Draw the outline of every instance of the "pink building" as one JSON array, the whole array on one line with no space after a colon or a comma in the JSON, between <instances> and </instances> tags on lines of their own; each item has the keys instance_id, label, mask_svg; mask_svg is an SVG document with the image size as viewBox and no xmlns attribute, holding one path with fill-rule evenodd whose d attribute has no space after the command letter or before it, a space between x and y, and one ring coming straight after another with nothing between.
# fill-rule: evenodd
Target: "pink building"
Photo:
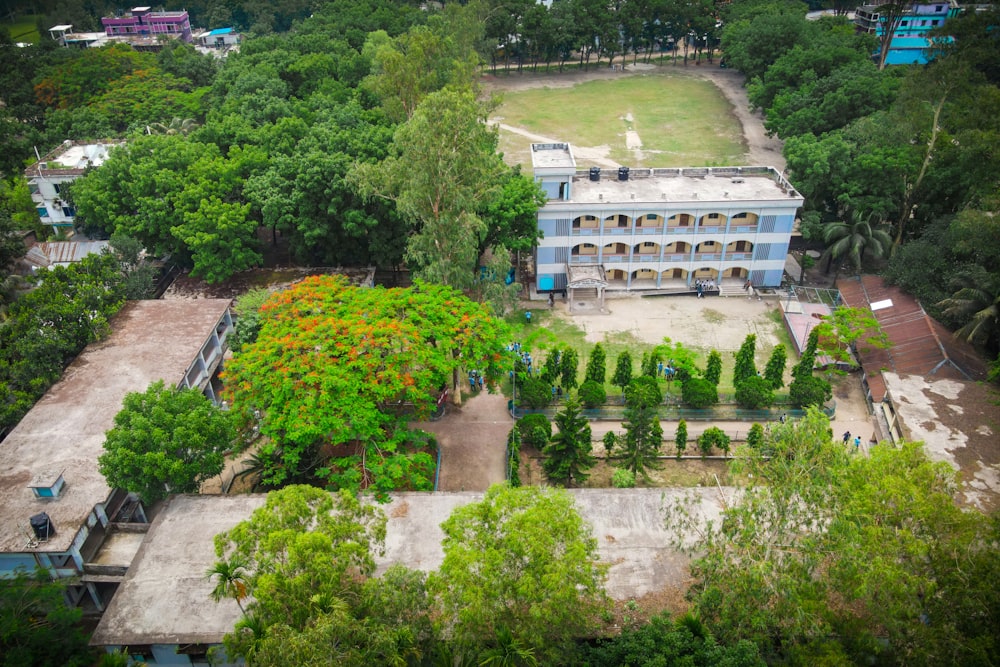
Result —
<instances>
[{"instance_id":1,"label":"pink building","mask_svg":"<svg viewBox=\"0 0 1000 667\"><path fill-rule=\"evenodd\" d=\"M154 38L161 35L177 38L187 42L192 41L192 35L189 17L187 11L163 12L154 12L148 7L136 7L123 16L107 17L101 19L108 37L140 38L145 37Z\"/></svg>"}]
</instances>

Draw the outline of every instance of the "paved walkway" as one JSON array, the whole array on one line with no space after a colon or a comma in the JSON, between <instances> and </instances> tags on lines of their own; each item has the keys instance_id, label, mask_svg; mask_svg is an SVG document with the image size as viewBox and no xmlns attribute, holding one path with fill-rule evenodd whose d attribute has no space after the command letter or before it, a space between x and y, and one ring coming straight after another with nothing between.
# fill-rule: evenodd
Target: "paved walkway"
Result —
<instances>
[{"instance_id":1,"label":"paved walkway","mask_svg":"<svg viewBox=\"0 0 1000 667\"><path fill-rule=\"evenodd\" d=\"M439 472L438 491L486 491L492 484L506 481L506 438L514 423L507 411L507 400L503 395L481 392L466 399L461 406L448 405L446 416L435 422L425 422L412 425L437 435L441 454L441 466Z\"/></svg>"}]
</instances>

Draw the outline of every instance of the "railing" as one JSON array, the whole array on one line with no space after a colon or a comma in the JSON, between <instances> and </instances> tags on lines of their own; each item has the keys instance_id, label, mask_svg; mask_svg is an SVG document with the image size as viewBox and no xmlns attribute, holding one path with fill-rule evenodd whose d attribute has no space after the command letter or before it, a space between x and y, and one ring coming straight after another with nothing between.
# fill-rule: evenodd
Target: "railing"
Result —
<instances>
[{"instance_id":1,"label":"railing","mask_svg":"<svg viewBox=\"0 0 1000 667\"><path fill-rule=\"evenodd\" d=\"M690 226L668 226L666 232L669 234L689 234L694 233L694 228Z\"/></svg>"},{"instance_id":2,"label":"railing","mask_svg":"<svg viewBox=\"0 0 1000 667\"><path fill-rule=\"evenodd\" d=\"M658 410L658 415L661 420L672 421L683 419L690 421L726 421L771 422L778 421L782 418L802 418L805 414L805 410L780 405L765 409L756 410L741 408L734 404L726 404L702 409L698 409L674 405L661 405ZM602 420L617 421L625 420L625 405L605 405L598 408L585 408L581 410L582 415L593 422ZM528 414L542 414L552 418L561 410L561 406L551 405L546 407L535 409L517 406L514 410L514 416L518 418ZM832 401L821 409L831 419L836 412L836 402Z\"/></svg>"}]
</instances>

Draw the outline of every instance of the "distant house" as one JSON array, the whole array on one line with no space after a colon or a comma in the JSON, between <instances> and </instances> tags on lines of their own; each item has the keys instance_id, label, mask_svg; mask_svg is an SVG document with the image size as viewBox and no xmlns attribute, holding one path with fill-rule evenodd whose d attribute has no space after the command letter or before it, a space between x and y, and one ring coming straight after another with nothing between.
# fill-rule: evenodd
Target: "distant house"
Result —
<instances>
[{"instance_id":1,"label":"distant house","mask_svg":"<svg viewBox=\"0 0 1000 667\"><path fill-rule=\"evenodd\" d=\"M215 49L226 49L238 46L241 40L241 35L235 29L231 28L221 28L203 32L195 36L195 43L201 47Z\"/></svg>"},{"instance_id":2,"label":"distant house","mask_svg":"<svg viewBox=\"0 0 1000 667\"><path fill-rule=\"evenodd\" d=\"M120 16L105 17L100 20L108 36L138 37L148 37L165 36L189 42L193 39L188 11L163 11L157 12L151 11L150 7L136 7Z\"/></svg>"},{"instance_id":3,"label":"distant house","mask_svg":"<svg viewBox=\"0 0 1000 667\"><path fill-rule=\"evenodd\" d=\"M75 221L76 211L66 198L66 187L82 175L89 168L98 167L107 159L110 149L117 145L112 143L91 143L67 141L26 169L24 174L41 223L52 226L55 232L72 231Z\"/></svg>"},{"instance_id":4,"label":"distant house","mask_svg":"<svg viewBox=\"0 0 1000 667\"><path fill-rule=\"evenodd\" d=\"M943 26L946 20L959 14L960 8L955 0L944 0L934 3L914 2L909 8L894 32L886 59L886 65L925 64L933 59L933 42L928 33ZM856 31L882 36L886 17L881 10L888 2L879 2L856 8L854 20Z\"/></svg>"},{"instance_id":5,"label":"distant house","mask_svg":"<svg viewBox=\"0 0 1000 667\"><path fill-rule=\"evenodd\" d=\"M37 243L30 247L22 260L22 264L28 268L27 272L34 273L39 269L70 265L81 261L88 255L102 253L109 245L108 241L58 241Z\"/></svg>"},{"instance_id":6,"label":"distant house","mask_svg":"<svg viewBox=\"0 0 1000 667\"><path fill-rule=\"evenodd\" d=\"M84 48L95 48L114 43L126 42L137 50L148 51L157 51L162 48L164 39L175 39L190 43L193 37L188 11L153 11L148 7L135 7L129 12L119 15L102 18L103 32L78 33L73 31L73 24L60 24L49 29L51 38L62 46Z\"/></svg>"}]
</instances>

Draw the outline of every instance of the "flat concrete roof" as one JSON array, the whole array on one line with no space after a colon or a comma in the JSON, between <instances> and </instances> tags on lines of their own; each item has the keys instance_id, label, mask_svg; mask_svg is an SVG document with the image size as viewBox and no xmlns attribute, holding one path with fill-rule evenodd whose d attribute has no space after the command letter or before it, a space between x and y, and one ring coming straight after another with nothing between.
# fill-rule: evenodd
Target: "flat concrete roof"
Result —
<instances>
[{"instance_id":1,"label":"flat concrete roof","mask_svg":"<svg viewBox=\"0 0 1000 667\"><path fill-rule=\"evenodd\" d=\"M169 385L177 385L231 303L226 299L129 301L111 321L112 332L107 339L89 345L65 370L60 381L49 390L0 444L0 461L4 471L0 479L0 553L65 552L94 505L107 499L111 490L98 470L97 457L102 453L105 433L110 428L127 392L143 391L154 381L163 380ZM58 499L37 499L28 485L41 471L62 470L66 485ZM54 525L57 534L34 548L29 547L30 516L46 511Z\"/></svg>"},{"instance_id":2,"label":"flat concrete roof","mask_svg":"<svg viewBox=\"0 0 1000 667\"><path fill-rule=\"evenodd\" d=\"M802 197L779 184L780 176L774 170L739 174L724 172L720 174L703 174L708 170L688 169L675 170L661 169L630 170L629 180L618 180L618 170L604 170L599 181L591 181L588 174L581 172L572 178L571 197L568 202L548 201L547 206L564 204L605 203L670 204L680 202L689 202L694 205L731 201L735 204L742 201L755 203L764 200L784 200L802 202Z\"/></svg>"},{"instance_id":3,"label":"flat concrete roof","mask_svg":"<svg viewBox=\"0 0 1000 667\"><path fill-rule=\"evenodd\" d=\"M218 643L230 632L241 615L235 600L214 603L209 597L214 585L204 574L215 561L213 537L237 524L266 502L263 494L227 496L187 495L171 497L155 520L125 578L103 616L91 640L92 645ZM619 601L669 589L684 591L688 582L687 557L669 547L673 534L664 527L663 505L692 493L701 500L699 509L706 520L720 518L724 495L730 503L735 492L734 488L656 489L571 489L581 515L591 524L602 561L610 565L606 587L610 596ZM394 494L390 503L381 507L388 518L385 554L377 558L379 574L396 562L425 572L437 569L443 560L441 523L459 506L482 499L482 493L413 493Z\"/></svg>"},{"instance_id":4,"label":"flat concrete roof","mask_svg":"<svg viewBox=\"0 0 1000 667\"><path fill-rule=\"evenodd\" d=\"M533 143L531 146L532 151L531 155L533 168L537 169L544 168L560 168L575 169L576 163L569 144L565 143L543 144L545 143Z\"/></svg>"}]
</instances>

